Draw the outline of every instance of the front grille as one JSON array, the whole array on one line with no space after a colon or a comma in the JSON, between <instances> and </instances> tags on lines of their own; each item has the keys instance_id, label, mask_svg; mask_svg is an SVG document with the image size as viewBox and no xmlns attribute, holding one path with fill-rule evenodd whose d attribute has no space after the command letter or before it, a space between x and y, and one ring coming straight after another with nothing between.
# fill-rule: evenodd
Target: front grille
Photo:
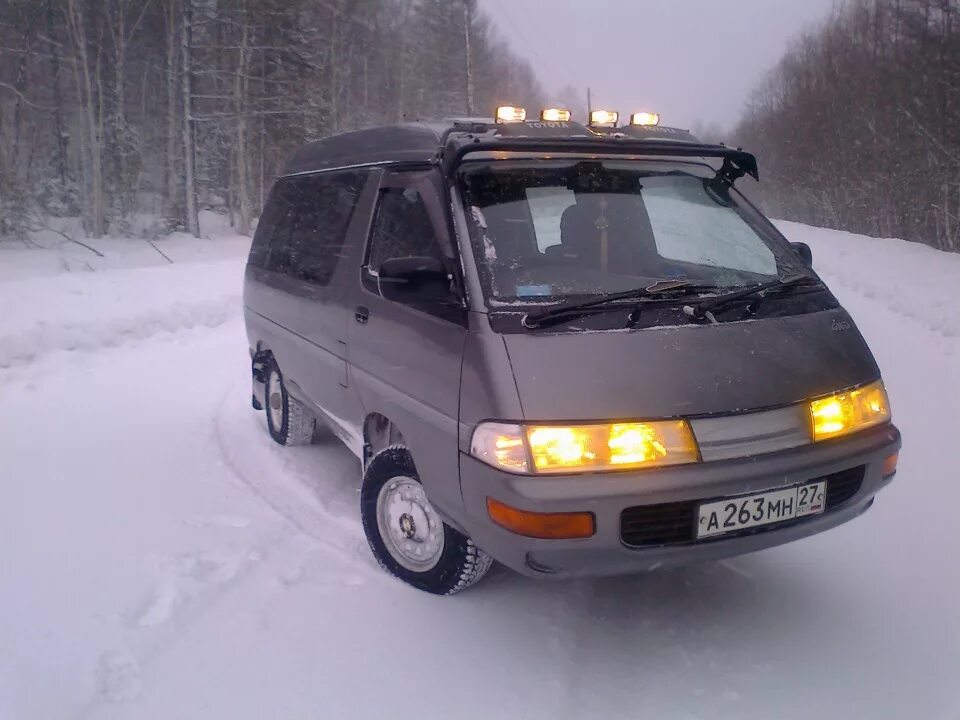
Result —
<instances>
[{"instance_id":1,"label":"front grille","mask_svg":"<svg viewBox=\"0 0 960 720\"><path fill-rule=\"evenodd\" d=\"M824 478L828 481L827 485L826 510L830 510L848 501L858 493L862 485L865 472L865 466L861 466L838 472Z\"/></svg>"},{"instance_id":2,"label":"front grille","mask_svg":"<svg viewBox=\"0 0 960 720\"><path fill-rule=\"evenodd\" d=\"M624 510L621 516L621 535L625 543L632 545L663 545L690 540L695 520L696 503L685 501L681 502L634 507Z\"/></svg>"},{"instance_id":3,"label":"front grille","mask_svg":"<svg viewBox=\"0 0 960 720\"><path fill-rule=\"evenodd\" d=\"M621 539L627 545L634 547L648 547L692 543L695 538L695 527L698 505L713 499L698 500L630 507L621 513ZM861 488L865 472L864 465L810 480L807 482L827 481L827 492L825 512L829 512L853 498ZM704 540L706 542L776 529L784 525L811 519L807 517L743 530Z\"/></svg>"}]
</instances>

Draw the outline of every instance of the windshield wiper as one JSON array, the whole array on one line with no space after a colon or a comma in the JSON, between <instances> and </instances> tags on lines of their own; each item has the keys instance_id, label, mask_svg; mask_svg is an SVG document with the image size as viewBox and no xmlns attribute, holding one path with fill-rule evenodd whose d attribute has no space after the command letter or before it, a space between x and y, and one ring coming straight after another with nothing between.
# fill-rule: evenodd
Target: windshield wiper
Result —
<instances>
[{"instance_id":1,"label":"windshield wiper","mask_svg":"<svg viewBox=\"0 0 960 720\"><path fill-rule=\"evenodd\" d=\"M698 284L685 280L670 280L659 280L652 285L621 292L608 294L596 299L565 304L527 313L521 321L525 328L534 329L549 321L607 311L619 301L644 298L669 299L679 294L683 295L718 290L717 286Z\"/></svg>"},{"instance_id":2,"label":"windshield wiper","mask_svg":"<svg viewBox=\"0 0 960 720\"><path fill-rule=\"evenodd\" d=\"M800 286L807 286L819 288L824 287L822 282L810 275L800 274L750 286L742 289L722 294L702 298L683 307L684 313L698 320L706 319L715 324L719 324L713 314L733 302L755 295L763 297L770 293L779 292L786 288Z\"/></svg>"}]
</instances>

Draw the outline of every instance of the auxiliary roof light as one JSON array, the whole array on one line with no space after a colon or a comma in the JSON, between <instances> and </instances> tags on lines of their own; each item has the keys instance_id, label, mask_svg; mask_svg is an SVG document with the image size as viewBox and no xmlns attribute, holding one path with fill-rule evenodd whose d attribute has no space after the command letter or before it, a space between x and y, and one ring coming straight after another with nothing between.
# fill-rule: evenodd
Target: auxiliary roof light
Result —
<instances>
[{"instance_id":1,"label":"auxiliary roof light","mask_svg":"<svg viewBox=\"0 0 960 720\"><path fill-rule=\"evenodd\" d=\"M540 119L545 122L568 122L571 118L571 111L567 109L555 108L545 108L541 110Z\"/></svg>"},{"instance_id":2,"label":"auxiliary roof light","mask_svg":"<svg viewBox=\"0 0 960 720\"><path fill-rule=\"evenodd\" d=\"M595 127L616 127L619 117L619 113L615 111L599 109L590 111L590 126Z\"/></svg>"},{"instance_id":3,"label":"auxiliary roof light","mask_svg":"<svg viewBox=\"0 0 960 720\"><path fill-rule=\"evenodd\" d=\"M523 107L507 106L498 106L496 109L496 122L499 124L508 123L523 122L526 118L526 111Z\"/></svg>"},{"instance_id":4,"label":"auxiliary roof light","mask_svg":"<svg viewBox=\"0 0 960 720\"><path fill-rule=\"evenodd\" d=\"M657 126L660 122L660 117L658 113L642 112L636 112L631 115L631 125L640 126Z\"/></svg>"}]
</instances>

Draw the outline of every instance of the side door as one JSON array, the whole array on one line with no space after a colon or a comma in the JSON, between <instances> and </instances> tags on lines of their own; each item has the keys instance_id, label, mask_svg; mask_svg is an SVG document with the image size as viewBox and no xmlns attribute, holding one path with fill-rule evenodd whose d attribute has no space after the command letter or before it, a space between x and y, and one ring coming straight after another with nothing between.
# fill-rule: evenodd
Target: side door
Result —
<instances>
[{"instance_id":1,"label":"side door","mask_svg":"<svg viewBox=\"0 0 960 720\"><path fill-rule=\"evenodd\" d=\"M289 257L286 271L277 288L287 296L283 302L288 311L282 315L287 337L283 349L278 352L278 362L291 392L335 418L346 418L353 406L348 385L346 362L347 309L343 296L345 291L343 277L337 270L343 257L350 254L346 245L350 224L368 176L368 171L347 171L290 178L285 181L284 199L289 210Z\"/></svg>"},{"instance_id":2,"label":"side door","mask_svg":"<svg viewBox=\"0 0 960 720\"><path fill-rule=\"evenodd\" d=\"M386 172L382 178L355 297L356 302L349 332L349 371L366 413L377 413L387 418L410 450L421 478L433 504L448 518L457 518L461 499L459 484L458 428L461 365L467 329L466 313L453 268L454 252L446 218L442 177L438 171ZM385 259L424 256L442 259L451 269L451 292L449 300L408 304L384 299L378 288L378 271Z\"/></svg>"},{"instance_id":3,"label":"side door","mask_svg":"<svg viewBox=\"0 0 960 720\"><path fill-rule=\"evenodd\" d=\"M285 376L297 353L297 341L291 330L295 323L295 318L298 311L296 299L289 289L297 284L294 278L297 251L293 244L292 225L295 219L295 209L289 202L291 188L288 180L280 179L273 188L257 229L255 246L248 262L244 294L245 312L250 339L267 348L272 352Z\"/></svg>"}]
</instances>

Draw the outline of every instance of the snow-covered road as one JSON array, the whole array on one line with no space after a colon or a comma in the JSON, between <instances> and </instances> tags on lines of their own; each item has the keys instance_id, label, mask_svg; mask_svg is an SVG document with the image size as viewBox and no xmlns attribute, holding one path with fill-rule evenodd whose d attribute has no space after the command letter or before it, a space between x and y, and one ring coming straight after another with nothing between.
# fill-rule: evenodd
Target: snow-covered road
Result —
<instances>
[{"instance_id":1,"label":"snow-covered road","mask_svg":"<svg viewBox=\"0 0 960 720\"><path fill-rule=\"evenodd\" d=\"M459 718L919 718L960 719L960 448L960 320L960 257L897 241L875 240L784 223L787 235L813 245L816 265L854 316L878 358L904 439L899 475L864 518L795 544L728 561L622 578L555 583L529 580L498 568L474 589L450 599L428 596L390 579L377 568L365 545L358 517L359 468L356 459L332 438L310 448L279 448L268 439L263 418L249 408L246 346L237 303L243 258L0 282L0 718Z\"/></svg>"}]
</instances>

